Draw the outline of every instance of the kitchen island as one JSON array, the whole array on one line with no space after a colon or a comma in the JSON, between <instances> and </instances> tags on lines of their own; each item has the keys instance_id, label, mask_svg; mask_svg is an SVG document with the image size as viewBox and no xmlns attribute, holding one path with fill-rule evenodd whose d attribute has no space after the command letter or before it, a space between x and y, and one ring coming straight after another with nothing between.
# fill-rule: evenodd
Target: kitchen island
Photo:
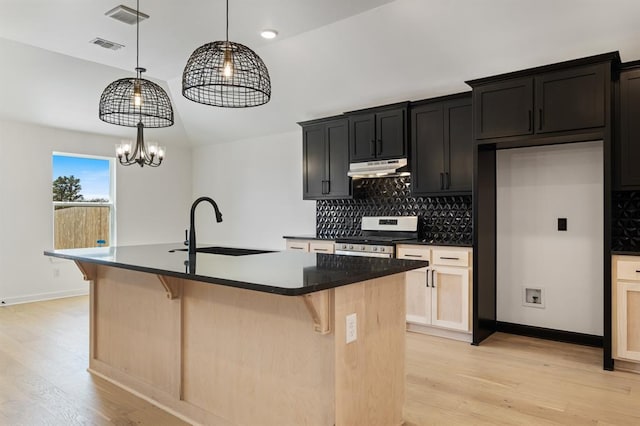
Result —
<instances>
[{"instance_id":1,"label":"kitchen island","mask_svg":"<svg viewBox=\"0 0 640 426\"><path fill-rule=\"evenodd\" d=\"M405 298L404 272L427 266L426 262L378 258L367 258L293 252L266 252L236 256L201 252L190 256L176 244L45 251L46 255L74 260L90 285L90 372L107 379L194 424L223 425L401 425L404 399Z\"/></svg>"}]
</instances>

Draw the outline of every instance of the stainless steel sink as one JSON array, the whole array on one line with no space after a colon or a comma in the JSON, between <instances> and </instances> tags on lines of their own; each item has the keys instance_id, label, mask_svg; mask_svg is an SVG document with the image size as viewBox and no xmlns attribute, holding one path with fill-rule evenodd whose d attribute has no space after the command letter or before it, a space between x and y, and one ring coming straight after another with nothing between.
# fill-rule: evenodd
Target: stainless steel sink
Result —
<instances>
[{"instance_id":1,"label":"stainless steel sink","mask_svg":"<svg viewBox=\"0 0 640 426\"><path fill-rule=\"evenodd\" d=\"M269 250L259 250L253 249L235 248L214 246L212 247L205 247L197 248L195 252L201 253L216 254L220 255L233 256L241 256L268 253L273 252ZM168 251L170 252L184 252L189 249L184 248L179 249L174 249Z\"/></svg>"}]
</instances>

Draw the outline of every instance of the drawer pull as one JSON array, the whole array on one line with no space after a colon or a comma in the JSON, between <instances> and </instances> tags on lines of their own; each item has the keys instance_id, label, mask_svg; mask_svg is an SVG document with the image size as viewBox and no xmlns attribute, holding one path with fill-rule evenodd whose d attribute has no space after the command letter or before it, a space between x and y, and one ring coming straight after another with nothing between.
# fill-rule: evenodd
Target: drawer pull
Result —
<instances>
[{"instance_id":1,"label":"drawer pull","mask_svg":"<svg viewBox=\"0 0 640 426\"><path fill-rule=\"evenodd\" d=\"M304 250L304 247L301 247L291 246L290 249L297 250Z\"/></svg>"},{"instance_id":2,"label":"drawer pull","mask_svg":"<svg viewBox=\"0 0 640 426\"><path fill-rule=\"evenodd\" d=\"M314 248L313 251L325 252L329 250L325 248Z\"/></svg>"},{"instance_id":3,"label":"drawer pull","mask_svg":"<svg viewBox=\"0 0 640 426\"><path fill-rule=\"evenodd\" d=\"M640 273L640 270L637 270L634 272L639 273Z\"/></svg>"},{"instance_id":4,"label":"drawer pull","mask_svg":"<svg viewBox=\"0 0 640 426\"><path fill-rule=\"evenodd\" d=\"M406 257L421 258L423 257L423 255L409 254L405 254L404 256Z\"/></svg>"},{"instance_id":5,"label":"drawer pull","mask_svg":"<svg viewBox=\"0 0 640 426\"><path fill-rule=\"evenodd\" d=\"M440 259L443 260L460 260L460 258L458 257L442 257L441 255Z\"/></svg>"}]
</instances>

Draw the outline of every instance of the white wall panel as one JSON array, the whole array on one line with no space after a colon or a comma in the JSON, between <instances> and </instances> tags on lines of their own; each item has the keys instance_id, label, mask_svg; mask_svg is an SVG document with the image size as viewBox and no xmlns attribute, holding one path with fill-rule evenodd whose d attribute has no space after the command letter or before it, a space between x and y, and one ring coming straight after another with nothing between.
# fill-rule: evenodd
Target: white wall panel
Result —
<instances>
[{"instance_id":1,"label":"white wall panel","mask_svg":"<svg viewBox=\"0 0 640 426\"><path fill-rule=\"evenodd\" d=\"M583 143L497 151L497 317L499 321L598 335L603 334L603 171L602 142ZM522 291L523 286L544 289L544 308L523 306ZM568 230L564 232L557 230L557 218L568 218Z\"/></svg>"}]
</instances>

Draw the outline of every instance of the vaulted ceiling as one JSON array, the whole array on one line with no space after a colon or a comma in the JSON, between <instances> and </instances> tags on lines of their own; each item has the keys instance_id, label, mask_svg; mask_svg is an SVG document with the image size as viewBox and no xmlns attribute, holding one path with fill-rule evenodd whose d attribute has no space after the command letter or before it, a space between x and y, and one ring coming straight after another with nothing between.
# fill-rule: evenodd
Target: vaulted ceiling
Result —
<instances>
[{"instance_id":1,"label":"vaulted ceiling","mask_svg":"<svg viewBox=\"0 0 640 426\"><path fill-rule=\"evenodd\" d=\"M140 65L148 69L146 77L162 85L172 98L177 124L166 129L148 129L146 136L171 146L218 143L296 130L296 122L390 102L418 99L469 90L465 80L617 50L625 61L640 59L640 0L627 0L230 0L230 39L249 46L263 58L271 75L273 96L267 105L245 109L224 109L192 103L181 96L181 74L188 57L199 45L224 38L225 0L141 0L140 10L151 17L140 24ZM0 118L122 137L133 137L134 129L105 124L97 118L98 99L103 89L114 80L135 74L135 28L107 17L104 13L121 3L135 9L135 0L0 0ZM116 52L88 43L97 36L126 46ZM280 37L270 41L259 38L260 29L277 28Z\"/></svg>"}]
</instances>

